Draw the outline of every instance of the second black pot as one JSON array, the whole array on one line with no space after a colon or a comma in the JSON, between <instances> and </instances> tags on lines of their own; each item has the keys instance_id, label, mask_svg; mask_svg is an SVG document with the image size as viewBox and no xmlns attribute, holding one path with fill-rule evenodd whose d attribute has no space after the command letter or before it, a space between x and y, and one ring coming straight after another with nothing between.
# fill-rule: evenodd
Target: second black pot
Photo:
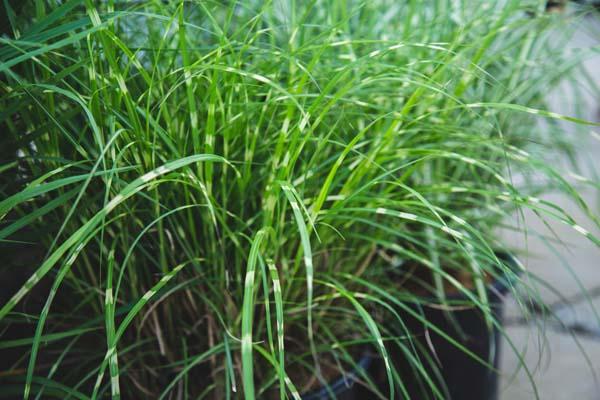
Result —
<instances>
[{"instance_id":1,"label":"second black pot","mask_svg":"<svg viewBox=\"0 0 600 400\"><path fill-rule=\"evenodd\" d=\"M389 328L392 333L402 336L409 334L416 349L416 354L421 361L424 370L445 399L458 400L497 400L499 352L501 333L496 325L490 328L481 310L476 307L455 307L452 311L444 310L432 301L429 305L406 304L420 317L401 309L397 309L406 327L401 327L395 324ZM388 346L393 362L408 393L410 399L437 399L430 385L423 377L423 371L419 371L406 353L410 340L404 340L405 350L396 345ZM509 289L509 278L500 278L488 285L487 292L492 317L496 322L501 323L503 311L503 299ZM433 325L450 338L485 362L483 363L466 354L464 350L453 344L426 324L422 319ZM517 262L512 256L503 253L496 255L516 272ZM467 297L461 294L447 297L448 302L454 304L468 304ZM385 382L383 366L379 365L377 374L383 388ZM406 396L400 394L396 397L404 400Z\"/></svg>"}]
</instances>

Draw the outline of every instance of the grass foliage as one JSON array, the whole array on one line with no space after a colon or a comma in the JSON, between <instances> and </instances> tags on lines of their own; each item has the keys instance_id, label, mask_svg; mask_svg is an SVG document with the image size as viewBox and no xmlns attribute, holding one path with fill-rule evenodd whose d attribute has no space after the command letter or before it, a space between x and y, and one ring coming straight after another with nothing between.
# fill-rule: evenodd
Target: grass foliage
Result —
<instances>
[{"instance_id":1,"label":"grass foliage","mask_svg":"<svg viewBox=\"0 0 600 400\"><path fill-rule=\"evenodd\" d=\"M385 360L387 383L377 384L367 375L360 378L378 397L404 392L404 384L388 361L388 344L397 343L418 372L425 369L409 338L391 335L384 321L403 322L396 310L419 299L424 289L444 300L448 291L461 292L495 324L487 303L485 279L503 265L493 251L503 248L494 229L514 211L527 207L544 218L559 219L598 245L600 241L561 208L538 197L549 188L566 193L597 225L598 219L547 156L572 150L573 140L563 135L561 120L586 125L582 120L545 111L544 95L579 64L585 53L567 54L552 30L563 29L577 18L545 14L543 1L355 1L351 0L195 1L36 0L23 3L3 0L7 23L0 38L0 225L2 284L0 358L7 360L0 373L3 395L30 398L293 398L353 368L366 344ZM433 283L423 289L403 284L413 272L407 264L431 271ZM423 378L437 398L444 398L443 389L424 371Z\"/></svg>"}]
</instances>

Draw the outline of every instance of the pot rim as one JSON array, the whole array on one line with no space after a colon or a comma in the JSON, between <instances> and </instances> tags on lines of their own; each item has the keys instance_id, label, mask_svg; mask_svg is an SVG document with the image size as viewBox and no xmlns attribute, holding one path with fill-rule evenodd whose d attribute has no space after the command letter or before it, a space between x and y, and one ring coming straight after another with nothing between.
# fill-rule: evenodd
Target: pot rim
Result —
<instances>
[{"instance_id":1,"label":"pot rim","mask_svg":"<svg viewBox=\"0 0 600 400\"><path fill-rule=\"evenodd\" d=\"M372 362L374 357L365 351L356 364L356 366L350 372L336 379L327 387L320 387L301 395L302 400L323 400L331 398L331 394L337 396L347 390L350 390L358 380L359 370L367 371Z\"/></svg>"},{"instance_id":2,"label":"pot rim","mask_svg":"<svg viewBox=\"0 0 600 400\"><path fill-rule=\"evenodd\" d=\"M500 269L498 275L490 282L485 285L488 292L496 296L504 296L517 281L517 276L521 274L520 264L515 256L511 253L507 251L494 251L494 253L499 260L504 261L509 270L513 271L513 274L507 274L505 270ZM425 305L433 303L438 303L439 299L430 295L425 295L411 299L406 302L411 303L416 303L420 305ZM467 299L464 293L459 292L445 295L446 300L462 301Z\"/></svg>"}]
</instances>

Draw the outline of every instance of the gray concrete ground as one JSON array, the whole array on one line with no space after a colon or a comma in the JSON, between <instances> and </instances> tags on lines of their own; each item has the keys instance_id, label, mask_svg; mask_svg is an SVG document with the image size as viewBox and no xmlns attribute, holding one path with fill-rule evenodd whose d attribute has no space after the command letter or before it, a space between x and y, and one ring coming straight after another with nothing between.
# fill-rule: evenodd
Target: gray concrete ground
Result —
<instances>
[{"instance_id":1,"label":"gray concrete ground","mask_svg":"<svg viewBox=\"0 0 600 400\"><path fill-rule=\"evenodd\" d=\"M570 227L559 222L549 222L550 226L564 242L553 246L555 253L548 248L544 241L529 234L526 241L522 235L504 234L508 242L527 253L521 259L529 271L546 281L557 293L536 282L530 281L531 285L539 291L539 299L549 307L554 316L542 316L534 312L524 314L514 299L507 299L507 312L506 331L509 338L504 340L501 356L501 400L528 400L538 398L546 400L600 400L600 249ZM596 46L599 51L584 63L596 83L600 86L600 14L581 21L577 32L569 46L574 49ZM592 177L600 172L600 128L593 128L598 136L585 134L578 149L578 157L589 164L580 173ZM550 194L544 198L562 205L580 224L599 236L600 230L593 229L590 219L561 194ZM579 98L583 108L577 110L590 120L600 121L600 97L589 92ZM550 107L556 112L567 114L565 104L578 104L569 95L569 87L563 87L549 95ZM526 213L525 225L529 231L550 235L550 231L541 220L531 213ZM596 215L600 215L599 194L598 188L583 189L583 196ZM571 126L565 126L567 134L576 134ZM570 176L570 182L577 183L577 178Z\"/></svg>"}]
</instances>

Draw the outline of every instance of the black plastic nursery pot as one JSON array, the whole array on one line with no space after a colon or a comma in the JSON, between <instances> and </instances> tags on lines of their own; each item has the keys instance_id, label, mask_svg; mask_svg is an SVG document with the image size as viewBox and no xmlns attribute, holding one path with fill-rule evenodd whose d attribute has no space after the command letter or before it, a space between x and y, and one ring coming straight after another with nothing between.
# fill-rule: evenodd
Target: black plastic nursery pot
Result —
<instances>
[{"instance_id":1,"label":"black plastic nursery pot","mask_svg":"<svg viewBox=\"0 0 600 400\"><path fill-rule=\"evenodd\" d=\"M360 378L360 370L367 372L373 363L373 356L365 352L356 364L356 368L348 373L331 382L328 387L322 387L301 395L302 400L328 400L332 399L345 400L363 400L370 399L371 395L365 387L357 383Z\"/></svg>"},{"instance_id":2,"label":"black plastic nursery pot","mask_svg":"<svg viewBox=\"0 0 600 400\"><path fill-rule=\"evenodd\" d=\"M424 370L438 389L444 399L459 400L497 400L499 353L501 334L499 327L494 324L490 327L481 309L473 306L467 306L468 300L465 294L447 295L447 303L455 307L440 307L439 301L425 302L418 305L407 303L408 308L419 315L417 316L405 309L396 309L405 324L404 328L396 325L389 327L390 331L400 336L410 336L416 353L423 366ZM395 367L411 399L437 399L430 385L423 378L423 371L419 372L406 353L410 340L404 340L405 350L396 345L388 346ZM498 324L502 324L503 300L509 289L510 277L503 275L487 285L487 294L493 318ZM510 254L498 253L497 257L505 262L513 271L517 272L517 262ZM381 387L385 387L385 375L382 365L378 365L377 372ZM466 353L464 348L480 359L475 359ZM457 342L453 343L442 336L446 335ZM404 400L405 396L399 393L396 398ZM430 325L437 327L439 331L432 329Z\"/></svg>"}]
</instances>

